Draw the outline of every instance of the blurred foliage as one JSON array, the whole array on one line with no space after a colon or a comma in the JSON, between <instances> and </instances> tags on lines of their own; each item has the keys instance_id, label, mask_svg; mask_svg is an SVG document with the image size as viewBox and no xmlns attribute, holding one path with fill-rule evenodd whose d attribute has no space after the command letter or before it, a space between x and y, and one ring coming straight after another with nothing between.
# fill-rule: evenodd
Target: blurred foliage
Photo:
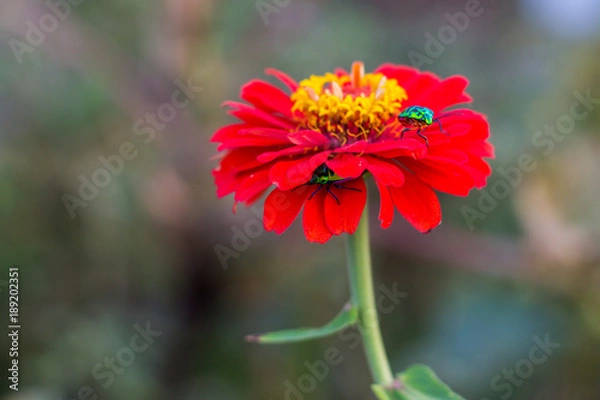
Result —
<instances>
[{"instance_id":1,"label":"blurred foliage","mask_svg":"<svg viewBox=\"0 0 600 400\"><path fill-rule=\"evenodd\" d=\"M383 62L408 63L410 50L425 54L426 32L435 34L448 22L444 14L465 10L466 1L341 1L293 0L263 21L254 1L179 0L83 2L19 64L8 42L13 39L25 40L28 20L36 21L49 12L45 2L6 0L0 10L0 110L0 276L1 304L6 305L6 279L10 265L20 265L20 391L14 394L4 384L0 390L7 399L75 399L82 387L89 385L101 399L281 399L332 346L340 350L344 361L334 368L302 399L370 399L367 365L352 332L319 341L287 346L265 347L243 343L245 334L321 324L332 318L348 298L342 239L336 238L323 247L307 244L297 223L282 237L263 232L224 269L215 253L214 245L231 246L233 230L258 221L252 209L231 213L232 199L216 200L211 174L215 147L207 141L217 127L231 120L218 105L237 96L240 86L270 67L281 68L297 79L363 60L369 69ZM461 74L469 77L473 106L489 116L498 157L492 162L495 171L516 166L521 154L531 154L537 166L471 230L463 215L463 206L477 208L483 192L474 192L466 199L443 196L444 225L428 236L418 235L399 217L387 232L372 226L377 282L409 294L381 320L391 360L397 372L414 363L428 363L441 378L468 399L558 399L597 400L600 396L600 259L599 112L595 108L546 154L532 141L537 132L568 113L576 92L600 96L599 13L593 1L575 3L507 0L481 3L484 10L426 68L442 76ZM169 100L177 79L198 83L203 91L148 143L135 130L135 122ZM64 194L78 196L82 177L89 179L103 166L99 158L115 156L124 142L132 143L137 153L72 219L64 203ZM128 346L139 324L148 322L162 334L109 384L93 375L94 368ZM561 346L522 383L500 390L493 382L528 356L536 338L548 336ZM568 21L555 30L548 15L560 15ZM596 23L571 35L567 27L590 22ZM590 7L575 13L561 11L561 7ZM6 367L10 361L5 350L0 360ZM503 179L496 171L489 183ZM6 335L1 348L10 347Z\"/></svg>"}]
</instances>

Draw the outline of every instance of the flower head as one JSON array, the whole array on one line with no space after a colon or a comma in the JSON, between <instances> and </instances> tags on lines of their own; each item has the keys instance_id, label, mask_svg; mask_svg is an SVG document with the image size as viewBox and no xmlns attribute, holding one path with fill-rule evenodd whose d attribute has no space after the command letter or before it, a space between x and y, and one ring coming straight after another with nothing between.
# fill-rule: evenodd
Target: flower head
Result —
<instances>
[{"instance_id":1,"label":"flower head","mask_svg":"<svg viewBox=\"0 0 600 400\"><path fill-rule=\"evenodd\" d=\"M372 73L365 74L363 63L355 62L350 73L340 70L320 76L313 76L298 83L282 72L268 68L267 74L274 75L289 89L289 94L264 81L253 80L242 88L241 98L250 104L226 102L231 114L241 121L219 129L212 139L225 154L214 174L219 198L235 192L234 200L251 206L274 186L265 201L263 222L266 229L280 234L288 228L303 209L304 232L309 241L322 243L344 232L351 234L356 230L365 205L367 196L364 178L372 175L380 195L379 221L384 229L391 225L395 209L419 231L428 232L441 223L441 209L435 190L465 197L473 187L482 188L492 170L483 158L493 157L493 146L488 142L489 128L484 115L468 109L446 111L449 107L472 100L464 91L468 83L464 77L456 76L442 80L435 75L404 66L385 64Z\"/></svg>"}]
</instances>

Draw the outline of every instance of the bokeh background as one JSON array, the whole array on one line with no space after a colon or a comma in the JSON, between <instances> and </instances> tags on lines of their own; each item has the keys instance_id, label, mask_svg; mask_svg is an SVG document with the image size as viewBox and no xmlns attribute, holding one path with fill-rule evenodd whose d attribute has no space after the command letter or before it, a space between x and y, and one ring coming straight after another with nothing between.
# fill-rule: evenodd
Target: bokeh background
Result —
<instances>
[{"instance_id":1,"label":"bokeh background","mask_svg":"<svg viewBox=\"0 0 600 400\"><path fill-rule=\"evenodd\" d=\"M372 399L369 374L361 349L350 339L339 336L298 345L265 347L244 343L244 334L324 323L337 313L348 297L342 238L321 246L307 243L297 223L283 237L257 230L257 210L231 212L232 198L217 200L211 174L216 149L208 140L216 128L232 120L219 105L237 97L240 86L269 67L281 69L298 79L363 60L369 70L384 62L408 64L417 52L428 59L417 64L444 77L460 73L470 78L474 107L488 115L497 152L490 184L505 180L497 171L514 169L523 154L530 155L536 166L510 185L497 183L495 200L471 224L464 216L466 206L478 211L485 193L474 191L467 199L442 196L445 223L430 235L420 235L399 217L388 231L372 226L377 285L407 293L398 304L382 316L383 333L395 371L414 363L429 363L446 382L468 399L600 400L600 168L599 101L588 103L587 115L552 137L543 131L566 121L578 94L600 99L600 3L594 0L482 0L463 30L449 29L448 16L479 3L472 0L441 1L193 0L73 0L68 9L63 1L3 0L0 6L0 280L2 321L6 322L8 267L20 267L20 392L14 393L4 379L0 392L7 399L236 399ZM185 108L153 135L136 131L136 122L169 101L180 80L202 88ZM92 371L128 346L138 323L162 333L125 368L98 379ZM89 179L128 142L136 154L70 214L64 200L78 197L82 180ZM314 364L333 346L342 352L343 362L299 394L285 393L310 371L305 363ZM518 367L526 373L530 350L546 336L559 346L524 379L508 380L502 372ZM2 370L9 367L7 335L0 335ZM220 245L237 251L224 264L214 250ZM253 236L232 244L235 231L249 226ZM436 53L427 41L441 33L447 35ZM65 16L54 27L47 15L53 9ZM42 20L47 31L42 39L30 31ZM377 196L371 199L371 221L376 221Z\"/></svg>"}]
</instances>

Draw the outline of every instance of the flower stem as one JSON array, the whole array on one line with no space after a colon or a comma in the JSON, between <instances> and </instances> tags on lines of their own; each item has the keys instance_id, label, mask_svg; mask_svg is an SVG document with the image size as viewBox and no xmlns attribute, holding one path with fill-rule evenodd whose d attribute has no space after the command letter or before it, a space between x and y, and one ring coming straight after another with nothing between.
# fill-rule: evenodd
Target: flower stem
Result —
<instances>
[{"instance_id":1,"label":"flower stem","mask_svg":"<svg viewBox=\"0 0 600 400\"><path fill-rule=\"evenodd\" d=\"M373 378L377 384L392 384L394 379L385 350L379 325L379 320L375 300L373 284L370 250L368 215L366 206L362 218L355 234L347 236L347 253L350 285L352 301L359 311L359 325L363 340L363 345Z\"/></svg>"}]
</instances>

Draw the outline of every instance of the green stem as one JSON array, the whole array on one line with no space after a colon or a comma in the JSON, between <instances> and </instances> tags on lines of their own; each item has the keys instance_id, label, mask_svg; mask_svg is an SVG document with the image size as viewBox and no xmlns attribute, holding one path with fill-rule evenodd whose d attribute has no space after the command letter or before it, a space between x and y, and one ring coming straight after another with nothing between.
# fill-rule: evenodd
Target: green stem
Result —
<instances>
[{"instance_id":1,"label":"green stem","mask_svg":"<svg viewBox=\"0 0 600 400\"><path fill-rule=\"evenodd\" d=\"M359 325L363 340L363 345L373 378L377 384L392 384L394 379L385 350L379 326L379 321L374 292L370 251L368 218L366 206L362 218L354 235L348 236L346 241L350 286L353 304L359 308Z\"/></svg>"}]
</instances>

